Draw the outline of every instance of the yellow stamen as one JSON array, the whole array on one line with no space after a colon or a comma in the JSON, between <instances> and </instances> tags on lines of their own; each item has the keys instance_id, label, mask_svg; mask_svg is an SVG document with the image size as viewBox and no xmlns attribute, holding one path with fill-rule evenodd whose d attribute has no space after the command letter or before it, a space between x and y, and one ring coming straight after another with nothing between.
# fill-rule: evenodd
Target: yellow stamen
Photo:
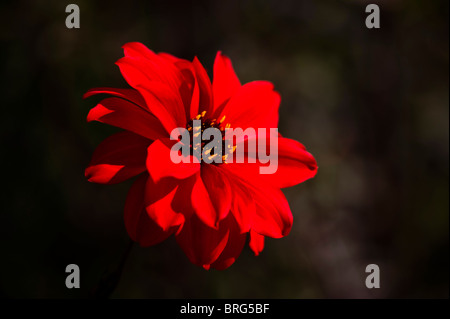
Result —
<instances>
[{"instance_id":1,"label":"yellow stamen","mask_svg":"<svg viewBox=\"0 0 450 319\"><path fill-rule=\"evenodd\" d=\"M208 160L211 160L219 154L212 154L214 155L210 155L208 158Z\"/></svg>"}]
</instances>

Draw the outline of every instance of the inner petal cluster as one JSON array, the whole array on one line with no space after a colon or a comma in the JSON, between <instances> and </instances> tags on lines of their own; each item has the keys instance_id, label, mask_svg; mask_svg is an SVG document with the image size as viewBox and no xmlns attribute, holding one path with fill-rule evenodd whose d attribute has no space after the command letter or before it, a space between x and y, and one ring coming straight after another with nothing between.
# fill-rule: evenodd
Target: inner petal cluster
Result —
<instances>
[{"instance_id":1,"label":"inner petal cluster","mask_svg":"<svg viewBox=\"0 0 450 319\"><path fill-rule=\"evenodd\" d=\"M224 124L226 116L224 116L218 120L216 118L210 119L206 117L206 111L203 111L187 123L186 128L190 135L190 155L196 156L197 153L201 162L204 160L207 155L208 163L218 165L216 158L219 156L223 157L221 162L226 164L229 156L235 151L236 147L226 143L225 135L226 129L230 128L230 123ZM222 141L222 150L221 155L219 152L215 153L213 148L208 148L203 152L204 148L211 140L203 140L203 132L209 128L214 128L220 130ZM194 125L194 120L200 120L202 125ZM197 139L200 135L201 139Z\"/></svg>"}]
</instances>

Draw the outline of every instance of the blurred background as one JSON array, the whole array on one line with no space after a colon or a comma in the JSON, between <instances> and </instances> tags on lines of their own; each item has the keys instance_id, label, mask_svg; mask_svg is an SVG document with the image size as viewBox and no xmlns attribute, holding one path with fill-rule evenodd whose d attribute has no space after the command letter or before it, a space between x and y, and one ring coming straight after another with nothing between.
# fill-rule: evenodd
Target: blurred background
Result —
<instances>
[{"instance_id":1,"label":"blurred background","mask_svg":"<svg viewBox=\"0 0 450 319\"><path fill-rule=\"evenodd\" d=\"M91 87L128 87L114 62L123 55L121 47L126 42L139 41L156 51L168 52L188 60L198 56L212 77L213 58L219 49L229 56L242 83L254 80L270 80L281 94L280 131L283 135L301 141L316 158L320 167L317 177L285 191L295 218L291 234L284 239L267 239L265 250L256 258L247 245L237 262L226 271L206 271L191 264L172 238L157 246L144 248L134 245L125 264L120 282L110 297L122 298L448 298L449 238L449 60L448 1L393 0L375 1L381 8L381 29L367 29L365 25L367 1L303 0L265 1L97 1L77 0L81 13L81 29L67 29L65 7L73 1L1 1L1 30L2 115L0 128L2 180L0 224L0 296L10 298L87 298L103 275L118 264L129 243L123 221L123 208L130 181L117 185L97 185L85 181L84 170L97 144L117 129L97 123L86 123L86 115L99 99L82 100L82 94ZM65 266L71 263L79 264L81 271L81 289L65 288ZM365 288L365 266L373 262L381 268L381 289Z\"/></svg>"}]
</instances>

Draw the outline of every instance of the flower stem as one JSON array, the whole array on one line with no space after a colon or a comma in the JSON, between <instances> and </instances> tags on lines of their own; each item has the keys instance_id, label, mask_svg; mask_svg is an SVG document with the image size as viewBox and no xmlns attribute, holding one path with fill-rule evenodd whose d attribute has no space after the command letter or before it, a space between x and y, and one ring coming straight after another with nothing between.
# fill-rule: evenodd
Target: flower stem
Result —
<instances>
[{"instance_id":1,"label":"flower stem","mask_svg":"<svg viewBox=\"0 0 450 319\"><path fill-rule=\"evenodd\" d=\"M119 263L113 270L109 270L105 271L98 284L94 288L91 292L90 298L95 299L105 299L109 298L116 288L119 282L125 265L128 257L132 249L134 242L131 240L122 256L122 257Z\"/></svg>"}]
</instances>

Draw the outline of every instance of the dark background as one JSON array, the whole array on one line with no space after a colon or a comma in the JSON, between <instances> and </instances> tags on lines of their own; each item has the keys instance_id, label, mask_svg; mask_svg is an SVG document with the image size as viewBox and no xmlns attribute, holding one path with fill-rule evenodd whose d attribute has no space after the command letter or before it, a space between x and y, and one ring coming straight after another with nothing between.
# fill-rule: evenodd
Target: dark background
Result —
<instances>
[{"instance_id":1,"label":"dark background","mask_svg":"<svg viewBox=\"0 0 450 319\"><path fill-rule=\"evenodd\" d=\"M362 298L448 297L449 237L448 205L449 149L449 62L448 1L373 1L381 7L381 29L366 29L365 1L159 1L76 1L81 11L81 29L65 28L66 1L2 1L0 19L2 90L1 139L0 296L12 298L68 298L87 297L104 273L117 265L129 242L123 223L123 206L131 181L117 185L89 184L84 177L84 170L96 145L117 129L97 123L86 124L85 117L99 99L82 100L82 94L89 88L101 86L127 87L114 63L122 54L121 46L126 42L139 41L156 51L168 52L191 60L196 54L210 74L217 49L229 56L242 83L254 80L270 80L281 94L280 133L301 141L316 158L320 167L317 177L285 191L294 215L294 225L290 235L282 239L267 239L265 251L256 258L247 246L238 261L226 271L206 271L191 264L172 238L159 245L147 248L133 247L116 290L111 295L116 298ZM381 288L370 290L365 287L365 266L372 262L381 267ZM65 266L72 262L81 267L81 289L65 288Z\"/></svg>"}]
</instances>

